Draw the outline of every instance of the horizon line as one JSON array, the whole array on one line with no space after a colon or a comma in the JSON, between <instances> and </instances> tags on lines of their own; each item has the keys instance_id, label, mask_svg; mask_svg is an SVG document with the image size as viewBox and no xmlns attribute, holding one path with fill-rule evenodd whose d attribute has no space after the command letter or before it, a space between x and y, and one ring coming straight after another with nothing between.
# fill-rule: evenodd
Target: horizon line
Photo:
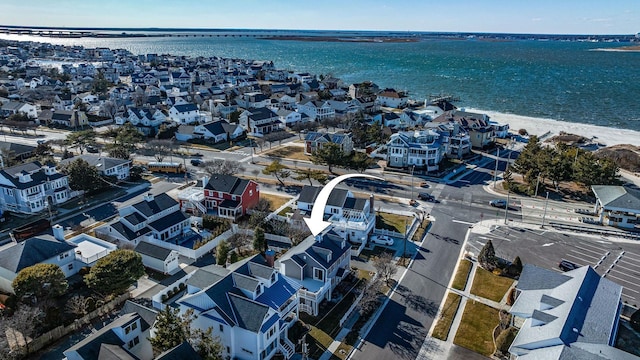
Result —
<instances>
[{"instance_id":1,"label":"horizon line","mask_svg":"<svg viewBox=\"0 0 640 360\"><path fill-rule=\"evenodd\" d=\"M577 33L531 33L525 32L521 33L515 32L493 32L471 31L451 31L419 30L384 30L362 29L290 29L282 28L278 29L274 28L215 28L193 27L176 28L172 27L82 27L60 26L22 25L8 25L0 24L0 28L17 29L40 29L63 30L76 30L85 31L89 30L104 31L121 31L125 30L134 31L156 31L160 32L179 31L191 31L195 32L202 31L275 31L290 32L297 31L320 32L374 32L428 34L466 34L475 35L479 34L494 35L534 35L557 36L634 36L640 33L622 34L599 34Z\"/></svg>"}]
</instances>

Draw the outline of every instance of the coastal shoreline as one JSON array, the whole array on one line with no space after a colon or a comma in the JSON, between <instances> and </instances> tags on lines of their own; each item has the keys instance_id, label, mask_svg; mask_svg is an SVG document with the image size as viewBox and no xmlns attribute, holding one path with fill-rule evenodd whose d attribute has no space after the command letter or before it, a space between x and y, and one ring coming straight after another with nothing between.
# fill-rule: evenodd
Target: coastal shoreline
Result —
<instances>
[{"instance_id":1,"label":"coastal shoreline","mask_svg":"<svg viewBox=\"0 0 640 360\"><path fill-rule=\"evenodd\" d=\"M519 129L524 129L531 135L542 136L546 134L550 137L564 132L579 135L598 143L608 146L624 144L628 144L636 146L640 146L640 131L626 129L614 128L588 124L576 123L544 118L539 118L520 115L496 112L496 111L466 108L467 111L487 114L494 121L509 124L511 131L517 133Z\"/></svg>"}]
</instances>

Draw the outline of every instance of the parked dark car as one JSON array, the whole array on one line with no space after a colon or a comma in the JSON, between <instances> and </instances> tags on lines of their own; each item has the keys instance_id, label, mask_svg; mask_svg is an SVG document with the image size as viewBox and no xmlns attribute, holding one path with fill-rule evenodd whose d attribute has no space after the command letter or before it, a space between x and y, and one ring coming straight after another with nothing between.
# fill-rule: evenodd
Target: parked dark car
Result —
<instances>
[{"instance_id":1,"label":"parked dark car","mask_svg":"<svg viewBox=\"0 0 640 360\"><path fill-rule=\"evenodd\" d=\"M425 201L435 201L435 197L428 193L422 192L418 194L418 198Z\"/></svg>"},{"instance_id":2,"label":"parked dark car","mask_svg":"<svg viewBox=\"0 0 640 360\"><path fill-rule=\"evenodd\" d=\"M87 145L86 147L86 151L90 153L97 153L100 151L97 148L91 145Z\"/></svg>"},{"instance_id":3,"label":"parked dark car","mask_svg":"<svg viewBox=\"0 0 640 360\"><path fill-rule=\"evenodd\" d=\"M203 161L200 159L194 159L190 160L191 164L194 166L199 166L203 164Z\"/></svg>"},{"instance_id":4,"label":"parked dark car","mask_svg":"<svg viewBox=\"0 0 640 360\"><path fill-rule=\"evenodd\" d=\"M502 199L496 199L498 200L493 200L488 203L493 207L504 208L507 206L507 201Z\"/></svg>"},{"instance_id":5,"label":"parked dark car","mask_svg":"<svg viewBox=\"0 0 640 360\"><path fill-rule=\"evenodd\" d=\"M558 265L559 268L563 271L568 271L576 269L579 267L578 265L574 263L564 259L562 259Z\"/></svg>"}]
</instances>

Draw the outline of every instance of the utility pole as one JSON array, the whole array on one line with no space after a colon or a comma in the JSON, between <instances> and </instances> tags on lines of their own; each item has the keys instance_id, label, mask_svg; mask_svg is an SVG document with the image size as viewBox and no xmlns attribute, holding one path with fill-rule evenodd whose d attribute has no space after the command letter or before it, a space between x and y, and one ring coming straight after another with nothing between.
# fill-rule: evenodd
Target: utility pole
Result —
<instances>
[{"instance_id":1,"label":"utility pole","mask_svg":"<svg viewBox=\"0 0 640 360\"><path fill-rule=\"evenodd\" d=\"M544 210L542 219L541 228L544 228L544 224L547 211L548 203L549 193L547 190L546 195L546 197Z\"/></svg>"},{"instance_id":2,"label":"utility pole","mask_svg":"<svg viewBox=\"0 0 640 360\"><path fill-rule=\"evenodd\" d=\"M535 190L534 197L537 197L539 184L540 180L540 174L538 174L537 179L536 186Z\"/></svg>"},{"instance_id":3,"label":"utility pole","mask_svg":"<svg viewBox=\"0 0 640 360\"><path fill-rule=\"evenodd\" d=\"M508 223L508 212L510 200L510 189L508 189L508 195L507 202L505 206L505 213L504 224L507 225Z\"/></svg>"},{"instance_id":4,"label":"utility pole","mask_svg":"<svg viewBox=\"0 0 640 360\"><path fill-rule=\"evenodd\" d=\"M411 195L410 200L413 200L413 191L414 185L413 181L414 179L414 175L415 165L413 165L411 169Z\"/></svg>"},{"instance_id":5,"label":"utility pole","mask_svg":"<svg viewBox=\"0 0 640 360\"><path fill-rule=\"evenodd\" d=\"M496 188L497 178L498 165L499 153L499 148L497 148L496 153L495 169L494 174L494 182L493 186L494 190Z\"/></svg>"}]
</instances>

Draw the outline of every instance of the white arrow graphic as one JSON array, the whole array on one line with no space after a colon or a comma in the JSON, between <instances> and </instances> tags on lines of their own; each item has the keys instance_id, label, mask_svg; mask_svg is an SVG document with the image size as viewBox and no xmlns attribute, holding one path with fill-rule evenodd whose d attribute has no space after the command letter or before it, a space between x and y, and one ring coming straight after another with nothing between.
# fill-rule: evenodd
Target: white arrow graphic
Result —
<instances>
[{"instance_id":1,"label":"white arrow graphic","mask_svg":"<svg viewBox=\"0 0 640 360\"><path fill-rule=\"evenodd\" d=\"M324 229L328 227L331 223L323 220L324 211L330 195L333 189L342 181L348 178L356 177L369 178L380 180L385 180L379 177L365 174L345 174L334 179L325 185L318 195L313 206L310 218L303 218L314 237L321 233Z\"/></svg>"}]
</instances>

